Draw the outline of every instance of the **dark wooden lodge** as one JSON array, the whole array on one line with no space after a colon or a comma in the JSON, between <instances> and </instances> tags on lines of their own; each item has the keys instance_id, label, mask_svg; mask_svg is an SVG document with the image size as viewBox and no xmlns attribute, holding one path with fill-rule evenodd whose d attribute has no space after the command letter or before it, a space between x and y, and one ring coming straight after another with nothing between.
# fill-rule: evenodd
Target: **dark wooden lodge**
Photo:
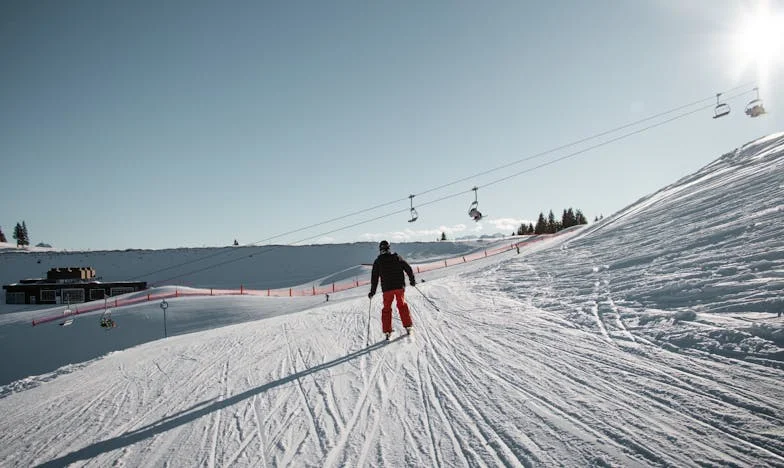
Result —
<instances>
[{"instance_id":1,"label":"dark wooden lodge","mask_svg":"<svg viewBox=\"0 0 784 468\"><path fill-rule=\"evenodd\" d=\"M88 267L78 267L76 268L51 268L47 274L47 278L25 279L11 285L3 285L7 304L55 304L78 303L99 300L109 297L147 289L147 283L126 281L110 282L97 281L95 269Z\"/></svg>"}]
</instances>

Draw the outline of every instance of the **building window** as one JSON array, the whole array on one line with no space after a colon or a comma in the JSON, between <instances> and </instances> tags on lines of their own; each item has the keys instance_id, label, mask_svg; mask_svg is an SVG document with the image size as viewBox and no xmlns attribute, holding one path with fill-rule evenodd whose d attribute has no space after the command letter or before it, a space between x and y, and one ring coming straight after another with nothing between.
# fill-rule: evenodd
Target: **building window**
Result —
<instances>
[{"instance_id":1,"label":"building window","mask_svg":"<svg viewBox=\"0 0 784 468\"><path fill-rule=\"evenodd\" d=\"M56 290L41 290L40 293L40 302L45 303L55 303L56 301Z\"/></svg>"},{"instance_id":2,"label":"building window","mask_svg":"<svg viewBox=\"0 0 784 468\"><path fill-rule=\"evenodd\" d=\"M71 288L62 288L61 293L62 303L78 303L85 302L85 292L83 289Z\"/></svg>"},{"instance_id":3,"label":"building window","mask_svg":"<svg viewBox=\"0 0 784 468\"><path fill-rule=\"evenodd\" d=\"M97 300L104 299L105 295L105 291L102 289L90 289L90 300L92 301Z\"/></svg>"},{"instance_id":4,"label":"building window","mask_svg":"<svg viewBox=\"0 0 784 468\"><path fill-rule=\"evenodd\" d=\"M136 290L132 287L112 287L110 290L110 296L116 296L133 292Z\"/></svg>"},{"instance_id":5,"label":"building window","mask_svg":"<svg viewBox=\"0 0 784 468\"><path fill-rule=\"evenodd\" d=\"M6 304L25 304L25 292L6 292Z\"/></svg>"}]
</instances>

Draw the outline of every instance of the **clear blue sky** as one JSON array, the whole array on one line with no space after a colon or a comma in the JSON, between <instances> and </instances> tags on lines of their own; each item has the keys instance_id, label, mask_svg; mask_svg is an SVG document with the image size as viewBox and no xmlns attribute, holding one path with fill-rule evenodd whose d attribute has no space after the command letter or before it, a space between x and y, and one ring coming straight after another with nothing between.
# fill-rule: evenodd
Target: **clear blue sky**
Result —
<instances>
[{"instance_id":1,"label":"clear blue sky","mask_svg":"<svg viewBox=\"0 0 784 468\"><path fill-rule=\"evenodd\" d=\"M171 1L160 2L50 1L6 4L0 17L0 201L0 225L10 240L15 223L25 220L33 243L46 242L63 249L116 249L247 244L393 200L400 203L270 241L285 244L312 237L312 241L431 240L444 228L450 237L497 232L500 219L534 220L540 211L580 208L590 220L600 214L608 215L695 170L749 140L784 129L781 47L762 72L747 49L739 57L736 34L743 15L756 5L732 0L493 2L308 1L273 2L249 1ZM327 231L410 207L407 196L425 191L749 82L758 83L769 114L756 120L741 113L750 95L731 102L733 114L715 121L710 109L501 183L482 185L549 160L542 157L414 198L418 204L463 191L460 196L419 208L419 221L409 224L407 212L322 236ZM479 204L487 219L477 225L465 214L479 185ZM771 15L783 11L782 2L770 2Z\"/></svg>"}]
</instances>

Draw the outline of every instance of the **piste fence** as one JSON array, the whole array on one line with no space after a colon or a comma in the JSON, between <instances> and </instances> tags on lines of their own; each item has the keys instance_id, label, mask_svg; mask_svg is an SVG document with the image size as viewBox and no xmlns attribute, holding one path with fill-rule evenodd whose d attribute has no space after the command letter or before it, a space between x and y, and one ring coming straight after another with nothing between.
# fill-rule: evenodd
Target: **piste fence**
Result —
<instances>
[{"instance_id":1,"label":"piste fence","mask_svg":"<svg viewBox=\"0 0 784 468\"><path fill-rule=\"evenodd\" d=\"M283 288L259 290L255 289L247 289L242 285L237 289L193 288L177 289L173 292L140 294L134 293L116 297L77 306L73 304L62 314L32 320L33 326L64 319L68 317L106 309L110 307L115 308L171 298L202 296L235 296L239 295L277 297L298 297L324 295L348 290L368 285L371 280L355 280L336 282L326 286L312 286L308 288ZM528 239L475 253L422 264L415 264L411 266L417 274L451 267L497 255L517 249L522 245L528 245L560 234L561 233L536 235Z\"/></svg>"}]
</instances>

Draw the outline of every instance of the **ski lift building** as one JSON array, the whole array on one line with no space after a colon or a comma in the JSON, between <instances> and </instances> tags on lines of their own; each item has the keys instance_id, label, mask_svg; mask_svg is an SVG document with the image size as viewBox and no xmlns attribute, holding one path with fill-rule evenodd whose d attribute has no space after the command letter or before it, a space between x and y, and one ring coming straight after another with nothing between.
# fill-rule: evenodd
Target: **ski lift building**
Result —
<instances>
[{"instance_id":1,"label":"ski lift building","mask_svg":"<svg viewBox=\"0 0 784 468\"><path fill-rule=\"evenodd\" d=\"M123 281L103 282L98 280L95 269L90 267L73 267L69 268L53 268L48 271L46 278L23 279L16 283L4 285L6 304L58 304L87 302L147 289L147 283L142 281Z\"/></svg>"}]
</instances>

